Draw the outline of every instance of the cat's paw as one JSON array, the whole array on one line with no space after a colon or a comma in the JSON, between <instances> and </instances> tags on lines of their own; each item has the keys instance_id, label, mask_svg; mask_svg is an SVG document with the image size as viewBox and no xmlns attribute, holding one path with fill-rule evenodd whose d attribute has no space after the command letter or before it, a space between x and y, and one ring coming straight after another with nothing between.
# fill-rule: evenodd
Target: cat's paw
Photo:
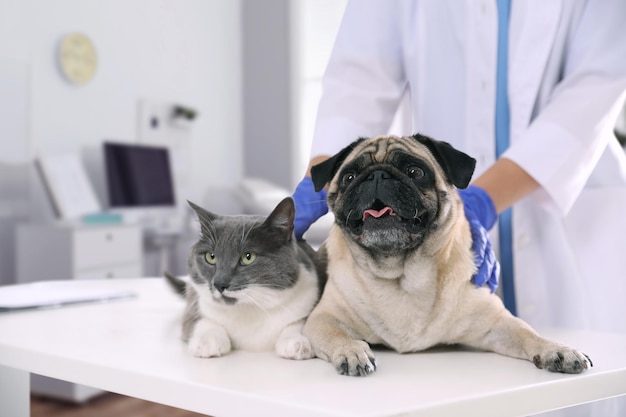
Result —
<instances>
[{"instance_id":1,"label":"cat's paw","mask_svg":"<svg viewBox=\"0 0 626 417\"><path fill-rule=\"evenodd\" d=\"M228 337L224 337L219 335L209 334L204 334L202 335L194 335L189 341L188 350L193 356L202 358L219 357L231 351L231 343Z\"/></svg>"},{"instance_id":2,"label":"cat's paw","mask_svg":"<svg viewBox=\"0 0 626 417\"><path fill-rule=\"evenodd\" d=\"M276 344L276 351L279 356L288 359L301 360L313 358L315 356L309 340L308 338L300 334L296 335L292 335L288 337L283 337L278 340Z\"/></svg>"},{"instance_id":3,"label":"cat's paw","mask_svg":"<svg viewBox=\"0 0 626 417\"><path fill-rule=\"evenodd\" d=\"M363 341L352 340L350 343L346 343L339 346L335 349L330 358L331 363L334 365L339 374L353 376L365 376L375 372L377 366L375 357L370 348L369 344Z\"/></svg>"},{"instance_id":4,"label":"cat's paw","mask_svg":"<svg viewBox=\"0 0 626 417\"><path fill-rule=\"evenodd\" d=\"M569 373L577 374L582 372L593 365L590 358L585 354L574 349L564 346L557 346L557 347L545 350L541 354L537 354L533 357L533 361L536 367L540 369L546 369L552 372Z\"/></svg>"}]
</instances>

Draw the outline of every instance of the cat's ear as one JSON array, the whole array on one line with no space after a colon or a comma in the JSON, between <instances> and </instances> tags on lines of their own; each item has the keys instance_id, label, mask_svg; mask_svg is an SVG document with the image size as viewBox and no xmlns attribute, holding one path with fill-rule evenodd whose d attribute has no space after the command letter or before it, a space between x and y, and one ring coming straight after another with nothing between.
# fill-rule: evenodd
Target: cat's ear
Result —
<instances>
[{"instance_id":1,"label":"cat's ear","mask_svg":"<svg viewBox=\"0 0 626 417\"><path fill-rule=\"evenodd\" d=\"M206 210L190 201L187 201L188 204L193 210L196 214L201 226L201 231L202 235L209 237L214 237L214 231L215 229L213 223L214 220L219 217L219 216Z\"/></svg>"},{"instance_id":2,"label":"cat's ear","mask_svg":"<svg viewBox=\"0 0 626 417\"><path fill-rule=\"evenodd\" d=\"M292 234L294 228L295 210L294 200L290 197L286 197L279 203L265 221L264 225L283 231L289 238Z\"/></svg>"}]
</instances>

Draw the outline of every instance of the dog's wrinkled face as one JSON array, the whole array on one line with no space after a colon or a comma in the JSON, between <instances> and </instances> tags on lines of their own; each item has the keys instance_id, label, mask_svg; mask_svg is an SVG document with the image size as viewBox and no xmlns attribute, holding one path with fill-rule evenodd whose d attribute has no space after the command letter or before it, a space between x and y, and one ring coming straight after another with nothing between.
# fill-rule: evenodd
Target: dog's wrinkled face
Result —
<instances>
[{"instance_id":1,"label":"dog's wrinkled face","mask_svg":"<svg viewBox=\"0 0 626 417\"><path fill-rule=\"evenodd\" d=\"M339 227L363 248L381 253L397 254L419 247L427 238L431 231L436 230L448 204L450 187L464 188L469 184L476 160L444 143L419 135L409 137L382 137L358 140L330 159L312 168L313 181L318 190L328 183L328 202Z\"/></svg>"},{"instance_id":2,"label":"dog's wrinkled face","mask_svg":"<svg viewBox=\"0 0 626 417\"><path fill-rule=\"evenodd\" d=\"M377 155L370 152L362 153L343 166L339 170L336 182L337 191L330 194L332 205L338 224L358 242L365 247L386 251L403 250L418 246L423 240L429 228L433 227L439 206L438 201L439 197L446 198L445 194L439 196L435 186L435 174L425 161L400 149L397 149L383 155L380 161L376 159Z\"/></svg>"}]
</instances>

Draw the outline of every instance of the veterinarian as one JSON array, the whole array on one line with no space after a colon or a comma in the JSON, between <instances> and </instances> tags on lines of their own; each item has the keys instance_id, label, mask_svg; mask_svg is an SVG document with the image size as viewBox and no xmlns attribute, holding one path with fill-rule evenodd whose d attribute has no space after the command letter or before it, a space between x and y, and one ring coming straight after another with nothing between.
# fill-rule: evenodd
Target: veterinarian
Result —
<instances>
[{"instance_id":1,"label":"veterinarian","mask_svg":"<svg viewBox=\"0 0 626 417\"><path fill-rule=\"evenodd\" d=\"M472 230L479 271L473 282L496 289L498 273L489 236L493 236L494 248L500 245L504 296L507 306L535 327L556 327L626 333L626 255L626 157L612 131L626 95L626 0L545 0L540 2L509 0L486 0L466 2L455 0L393 1L359 0L348 3L323 81L323 94L319 105L313 141L311 166L329 157L360 136L371 137L387 133L404 93L410 93L414 131L448 142L478 160L472 186L460 192ZM295 188L296 234L300 238L312 223L327 212L324 191L316 194L308 176ZM626 416L625 397L561 411L561 416ZM499 214L500 226L493 226Z\"/></svg>"}]
</instances>

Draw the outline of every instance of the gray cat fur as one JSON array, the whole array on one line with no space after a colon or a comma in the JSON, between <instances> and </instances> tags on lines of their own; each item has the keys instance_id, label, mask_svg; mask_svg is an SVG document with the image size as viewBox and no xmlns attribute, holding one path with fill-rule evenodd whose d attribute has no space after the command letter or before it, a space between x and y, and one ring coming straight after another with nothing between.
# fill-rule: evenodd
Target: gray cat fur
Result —
<instances>
[{"instance_id":1,"label":"gray cat fur","mask_svg":"<svg viewBox=\"0 0 626 417\"><path fill-rule=\"evenodd\" d=\"M193 203L187 202L196 214L200 225L200 236L198 241L192 246L188 260L189 277L197 284L211 286L216 278L229 282L230 286L242 288L252 284L267 286L278 290L290 288L297 282L300 264L310 271L315 269L318 279L318 287L320 297L326 282L326 254L324 250L317 252L303 240L298 242L293 235L293 223L295 212L293 200L288 197L279 203L273 212L268 217L251 215L222 216L212 213ZM182 337L184 341L188 341L195 324L201 317L198 305L198 295L193 286L181 279L165 272L165 278L175 292L186 297L187 303L184 315ZM257 258L253 268L238 270L236 262L221 266L222 270L210 277L211 269L202 259L205 252L211 248L221 258L238 260L240 255L245 250L250 250L264 254Z\"/></svg>"}]
</instances>

